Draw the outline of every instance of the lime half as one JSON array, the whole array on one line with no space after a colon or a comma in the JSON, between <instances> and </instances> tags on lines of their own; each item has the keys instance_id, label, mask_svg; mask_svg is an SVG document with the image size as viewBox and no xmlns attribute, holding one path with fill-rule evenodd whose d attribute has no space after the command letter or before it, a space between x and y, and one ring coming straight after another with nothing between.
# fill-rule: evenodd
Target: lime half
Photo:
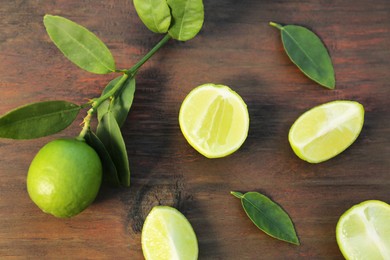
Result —
<instances>
[{"instance_id":1,"label":"lime half","mask_svg":"<svg viewBox=\"0 0 390 260\"><path fill-rule=\"evenodd\" d=\"M182 103L179 115L179 122L182 133L191 146L200 153L209 158L217 158L226 156L234 152L239 149L246 139L248 134L249 124L249 116L246 104L238 94L228 87L223 85L217 85L209 83L197 87L188 94Z\"/></svg>"},{"instance_id":2,"label":"lime half","mask_svg":"<svg viewBox=\"0 0 390 260\"><path fill-rule=\"evenodd\" d=\"M341 251L346 259L355 259L380 260L390 259L390 205L384 202L376 200L369 200L354 206L345 212L339 219L336 229L336 234L337 242Z\"/></svg>"},{"instance_id":3,"label":"lime half","mask_svg":"<svg viewBox=\"0 0 390 260\"><path fill-rule=\"evenodd\" d=\"M147 216L144 223L141 236L143 253L146 260L194 260L198 258L198 244L195 232L186 217L176 209L168 206L155 206Z\"/></svg>"},{"instance_id":4,"label":"lime half","mask_svg":"<svg viewBox=\"0 0 390 260\"><path fill-rule=\"evenodd\" d=\"M339 100L323 104L313 108L301 115L295 122L290 129L288 138L291 146L296 155L302 159L311 163L317 163L325 161L341 153L353 143L360 133L364 122L364 108L360 103L353 101L339 101Z\"/></svg>"}]
</instances>

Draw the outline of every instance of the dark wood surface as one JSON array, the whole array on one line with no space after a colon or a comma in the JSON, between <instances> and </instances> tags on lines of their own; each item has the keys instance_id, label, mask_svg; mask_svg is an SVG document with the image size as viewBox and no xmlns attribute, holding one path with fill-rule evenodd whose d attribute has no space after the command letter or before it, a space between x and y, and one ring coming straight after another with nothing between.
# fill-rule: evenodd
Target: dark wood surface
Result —
<instances>
[{"instance_id":1,"label":"dark wood surface","mask_svg":"<svg viewBox=\"0 0 390 260\"><path fill-rule=\"evenodd\" d=\"M171 205L182 211L192 224L199 240L200 259L342 259L335 238L335 229L339 216L352 205L370 199L379 199L390 203L390 101L390 2L386 0L306 0L252 1L214 0L205 2L205 22L201 33L194 39L185 43L171 41L142 68L137 78L137 90L132 110L123 128L131 170L131 188L117 189L103 186L95 203L78 216L70 219L58 219L43 213L29 199L26 189L26 176L30 161L42 145L58 137L78 135L81 118L66 130L53 136L27 141L0 140L0 258L63 259L142 259L140 233L145 216L154 205ZM129 68L162 38L148 31L140 21L130 0L90 1L92 0L3 1L0 6L0 114L29 102L58 99L80 103L97 96L113 75L95 75L82 71L66 60L49 39L42 24L43 15L47 13L65 16L87 27L101 37L112 51L120 68ZM189 91L196 86L208 82L225 84L237 91L247 103L251 120L249 136L239 151L223 159L207 160L189 146L180 132L177 119L181 102ZM365 123L361 134L355 143L342 154L324 163L313 165L298 159L291 150L287 138L289 127L299 115L313 106L336 99L346 99L360 101L366 109ZM289 60L283 50L278 30L268 25L269 21L303 25L318 33L327 46L335 66L337 85L333 91L322 88L306 78ZM238 200L229 194L230 190L262 192L280 204L293 219L302 245L296 246L272 239L257 229L245 215Z\"/></svg>"}]
</instances>

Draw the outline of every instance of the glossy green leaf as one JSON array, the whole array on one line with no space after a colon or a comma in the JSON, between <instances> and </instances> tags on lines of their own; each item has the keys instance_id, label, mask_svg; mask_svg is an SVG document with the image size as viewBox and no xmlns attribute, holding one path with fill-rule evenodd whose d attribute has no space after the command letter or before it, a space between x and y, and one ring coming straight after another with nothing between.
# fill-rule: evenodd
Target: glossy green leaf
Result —
<instances>
[{"instance_id":1,"label":"glossy green leaf","mask_svg":"<svg viewBox=\"0 0 390 260\"><path fill-rule=\"evenodd\" d=\"M173 38L180 41L186 41L191 39L197 35L201 29L203 25L204 19L204 9L202 0L166 0L171 9L172 19L173 19L172 24L168 32L171 36Z\"/></svg>"},{"instance_id":2,"label":"glossy green leaf","mask_svg":"<svg viewBox=\"0 0 390 260\"><path fill-rule=\"evenodd\" d=\"M240 199L241 199L242 205L246 213L253 223L261 230L272 237L294 244L299 245L299 240L296 234L294 226L290 218L286 212L277 204L267 197L259 193L255 192L248 192L244 194L237 192L232 191L231 194Z\"/></svg>"},{"instance_id":3,"label":"glossy green leaf","mask_svg":"<svg viewBox=\"0 0 390 260\"><path fill-rule=\"evenodd\" d=\"M170 27L171 21L171 16L170 9L168 5L166 0L133 0L134 6L138 15L147 28L152 31L156 33L166 33Z\"/></svg>"},{"instance_id":4,"label":"glossy green leaf","mask_svg":"<svg viewBox=\"0 0 390 260\"><path fill-rule=\"evenodd\" d=\"M117 93L112 99L108 99L99 106L97 110L98 120L100 121L104 114L108 112L112 112L120 127L122 126L126 119L132 104L134 97L136 83L135 85L135 77L132 78L128 78L123 84L121 88ZM110 82L103 91L102 95L106 94L109 91L118 83L122 76L119 76Z\"/></svg>"},{"instance_id":5,"label":"glossy green leaf","mask_svg":"<svg viewBox=\"0 0 390 260\"><path fill-rule=\"evenodd\" d=\"M94 34L82 26L70 20L60 16L44 15L44 22L47 32L51 39L66 57L81 68L90 72L98 74L106 74L115 71L115 61L110 51L104 43Z\"/></svg>"},{"instance_id":6,"label":"glossy green leaf","mask_svg":"<svg viewBox=\"0 0 390 260\"><path fill-rule=\"evenodd\" d=\"M15 109L0 117L0 138L23 139L30 139L42 137L56 133L68 127L76 118L81 108L80 106L66 101L48 101L42 102L32 103Z\"/></svg>"},{"instance_id":7,"label":"glossy green leaf","mask_svg":"<svg viewBox=\"0 0 390 260\"><path fill-rule=\"evenodd\" d=\"M112 160L111 157L106 149L104 145L100 140L92 131L88 131L85 137L86 142L97 152L101 160L103 168L103 178L109 183L114 186L120 186L120 183L117 171L115 165Z\"/></svg>"},{"instance_id":8,"label":"glossy green leaf","mask_svg":"<svg viewBox=\"0 0 390 260\"><path fill-rule=\"evenodd\" d=\"M335 75L334 70L330 56L325 46L319 37L311 31L304 27L293 25L288 25L284 26L271 22L270 24L280 30L285 51L293 63L308 77L319 84L330 89L335 89Z\"/></svg>"},{"instance_id":9,"label":"glossy green leaf","mask_svg":"<svg viewBox=\"0 0 390 260\"><path fill-rule=\"evenodd\" d=\"M98 125L97 130L97 135L98 137L104 145L107 151L111 157L116 167L121 185L126 187L130 186L130 172L128 158L125 143L123 139L121 131L119 126L112 112L107 112L101 119Z\"/></svg>"}]
</instances>

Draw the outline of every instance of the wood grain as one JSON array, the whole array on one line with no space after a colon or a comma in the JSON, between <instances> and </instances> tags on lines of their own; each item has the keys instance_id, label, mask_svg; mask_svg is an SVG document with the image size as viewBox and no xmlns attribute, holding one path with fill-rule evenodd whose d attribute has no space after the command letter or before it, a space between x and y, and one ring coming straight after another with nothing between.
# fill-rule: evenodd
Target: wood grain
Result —
<instances>
[{"instance_id":1,"label":"wood grain","mask_svg":"<svg viewBox=\"0 0 390 260\"><path fill-rule=\"evenodd\" d=\"M152 207L159 204L176 206L191 221L199 240L200 259L342 259L335 238L335 226L340 215L352 205L368 199L379 199L390 203L390 108L389 104L390 58L390 2L386 0L369 1L365 0L310 0L248 1L216 0L205 2L205 23L200 35L186 43L171 41L144 66L137 77L137 89L131 113L123 128L132 175L132 186L128 189L116 189L103 186L95 203L81 214L71 219L57 219L41 212L29 199L26 189L26 176L29 164L36 152L48 141L59 137L76 135L80 130L78 122L57 135L28 141L0 140L0 259L25 259L142 259L140 235L144 218ZM95 75L82 71L66 60L50 41L44 30L42 19L45 13L62 15L87 27L103 39L113 53L119 68L128 68L142 57L162 36L151 33L144 27L135 13L131 0L90 1L63 0L33 1L2 1L0 7L0 114L29 102L57 99L80 103L97 96L114 75ZM231 87L241 95L248 105L251 121L249 136L241 149L229 157L211 160L204 158L187 144L180 131L177 119L181 102L191 89L206 82L221 83ZM342 154L326 162L314 165L303 162L294 155L288 143L287 134L290 126L301 113L316 105L336 99L349 99L361 102L366 110L365 124L359 139ZM328 47L336 72L336 89L331 91L317 85L305 77L290 61L283 50L278 30L267 25L269 21L306 26L318 34ZM261 232L248 220L237 199L229 194L231 190L262 192L280 204L293 219L302 246L295 246L272 239Z\"/></svg>"}]
</instances>

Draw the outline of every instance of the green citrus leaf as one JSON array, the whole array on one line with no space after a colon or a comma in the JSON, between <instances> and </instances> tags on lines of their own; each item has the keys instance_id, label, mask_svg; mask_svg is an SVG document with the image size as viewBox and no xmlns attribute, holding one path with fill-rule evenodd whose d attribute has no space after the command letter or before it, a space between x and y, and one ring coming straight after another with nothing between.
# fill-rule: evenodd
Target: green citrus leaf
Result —
<instances>
[{"instance_id":1,"label":"green citrus leaf","mask_svg":"<svg viewBox=\"0 0 390 260\"><path fill-rule=\"evenodd\" d=\"M259 193L255 192L248 192L244 194L237 192L232 191L231 194L240 199L241 199L242 205L246 213L253 223L261 230L270 236L280 240L294 244L299 245L299 240L296 234L294 226L290 218L286 212L277 204L267 197Z\"/></svg>"},{"instance_id":2,"label":"green citrus leaf","mask_svg":"<svg viewBox=\"0 0 390 260\"><path fill-rule=\"evenodd\" d=\"M171 9L172 19L173 19L172 24L168 32L171 36L173 38L180 41L186 41L191 39L196 36L199 32L203 25L204 17L204 8L202 0L166 0Z\"/></svg>"},{"instance_id":3,"label":"green citrus leaf","mask_svg":"<svg viewBox=\"0 0 390 260\"><path fill-rule=\"evenodd\" d=\"M99 106L97 110L98 120L100 121L104 114L108 112L112 112L120 127L122 126L126 119L131 107L134 98L135 86L136 86L135 81L135 77L131 78L128 78L123 84L121 88L111 100L108 99ZM110 82L103 91L102 96L112 89L121 78L123 76L119 76Z\"/></svg>"},{"instance_id":4,"label":"green citrus leaf","mask_svg":"<svg viewBox=\"0 0 390 260\"><path fill-rule=\"evenodd\" d=\"M285 51L293 63L308 77L319 84L330 89L335 89L335 75L334 70L330 56L325 46L319 37L311 31L304 27L293 25L288 25L284 26L271 22L270 24L280 30Z\"/></svg>"},{"instance_id":5,"label":"green citrus leaf","mask_svg":"<svg viewBox=\"0 0 390 260\"><path fill-rule=\"evenodd\" d=\"M170 9L168 5L166 0L133 0L134 6L138 15L147 28L152 31L156 33L166 33L170 27L171 21L171 16Z\"/></svg>"},{"instance_id":6,"label":"green citrus leaf","mask_svg":"<svg viewBox=\"0 0 390 260\"><path fill-rule=\"evenodd\" d=\"M120 183L115 165L112 160L111 157L106 149L104 145L96 135L92 131L88 131L85 137L86 142L97 152L101 160L103 168L103 176L107 182L114 186L120 186Z\"/></svg>"},{"instance_id":7,"label":"green citrus leaf","mask_svg":"<svg viewBox=\"0 0 390 260\"><path fill-rule=\"evenodd\" d=\"M130 172L128 158L125 143L122 136L119 126L112 112L107 112L109 113L104 114L99 123L97 129L97 135L98 137L104 145L107 151L111 157L116 167L121 185L126 187L130 186Z\"/></svg>"},{"instance_id":8,"label":"green citrus leaf","mask_svg":"<svg viewBox=\"0 0 390 260\"><path fill-rule=\"evenodd\" d=\"M66 101L47 101L45 102L31 103L13 110L0 117L0 137L4 138L19 139L30 139L42 137L56 133L68 127L76 118L81 108L80 106Z\"/></svg>"},{"instance_id":9,"label":"green citrus leaf","mask_svg":"<svg viewBox=\"0 0 390 260\"><path fill-rule=\"evenodd\" d=\"M47 32L51 39L64 55L71 61L81 68L90 72L98 74L106 74L115 71L115 61L110 51L104 43L94 34L82 26L70 20L60 16L44 15L44 22Z\"/></svg>"}]
</instances>

